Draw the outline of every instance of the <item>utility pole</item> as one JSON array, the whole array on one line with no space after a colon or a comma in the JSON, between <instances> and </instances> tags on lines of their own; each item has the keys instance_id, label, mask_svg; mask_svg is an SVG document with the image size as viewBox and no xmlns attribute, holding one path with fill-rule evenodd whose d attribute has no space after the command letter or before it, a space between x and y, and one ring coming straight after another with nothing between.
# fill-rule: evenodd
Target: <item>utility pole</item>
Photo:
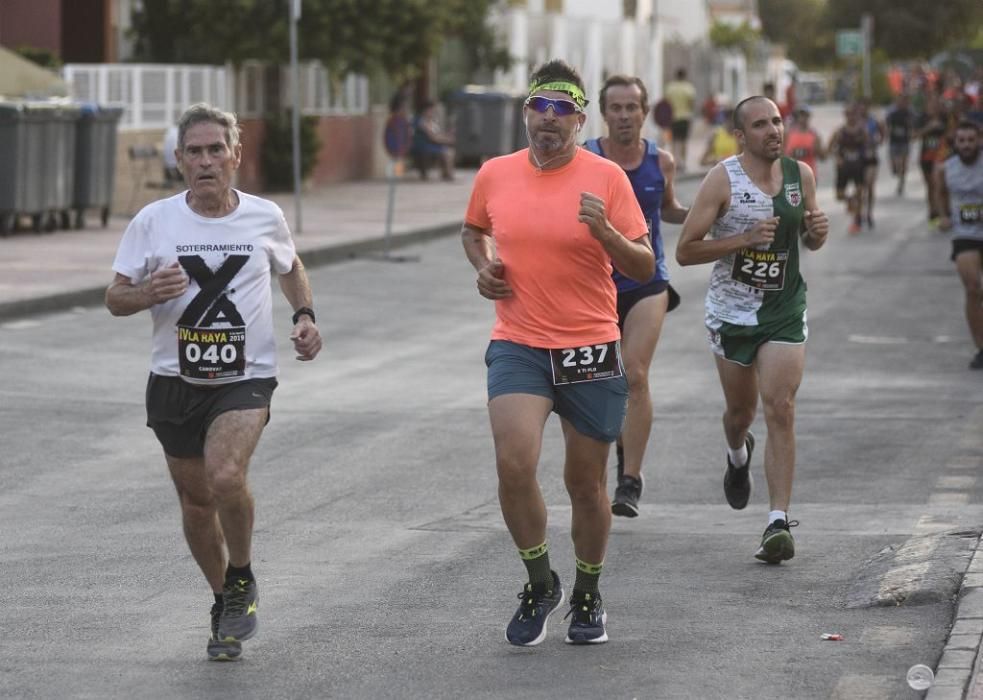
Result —
<instances>
[{"instance_id":1,"label":"utility pole","mask_svg":"<svg viewBox=\"0 0 983 700\"><path fill-rule=\"evenodd\" d=\"M863 39L863 85L862 85L864 97L869 98L872 96L871 74L871 51L873 36L873 26L874 22L873 17L870 13L864 13L861 18L861 32Z\"/></svg>"},{"instance_id":2,"label":"utility pole","mask_svg":"<svg viewBox=\"0 0 983 700\"><path fill-rule=\"evenodd\" d=\"M295 220L294 233L299 234L302 230L301 181L300 134L300 107L299 84L298 47L298 25L301 14L301 0L291 0L289 28L291 75L292 109L292 150L295 205Z\"/></svg>"}]
</instances>

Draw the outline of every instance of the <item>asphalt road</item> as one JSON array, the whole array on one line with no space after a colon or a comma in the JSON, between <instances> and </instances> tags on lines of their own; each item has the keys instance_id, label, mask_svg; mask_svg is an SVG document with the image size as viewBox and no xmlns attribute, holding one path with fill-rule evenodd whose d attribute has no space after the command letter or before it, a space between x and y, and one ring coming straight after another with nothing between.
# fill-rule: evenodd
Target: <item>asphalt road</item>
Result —
<instances>
[{"instance_id":1,"label":"asphalt road","mask_svg":"<svg viewBox=\"0 0 983 700\"><path fill-rule=\"evenodd\" d=\"M983 375L965 369L972 354L946 239L927 230L917 182L907 200L883 194L875 231L848 238L845 217L826 187L819 194L835 225L826 249L803 257L809 292L810 341L797 415L799 462L793 509L798 556L777 568L753 560L768 507L760 458L755 458L756 489L746 511L732 512L723 500L722 400L702 327L702 302L710 267L670 268L684 304L669 317L652 371L656 416L648 457L641 518L615 521L602 584L612 642L592 649L563 645L564 626L556 616L546 643L534 649L511 648L502 637L525 574L498 512L492 445L485 411L483 354L492 317L455 238L413 248L418 262L355 260L311 271L326 349L315 363L295 363L288 350L289 311L281 298L276 305L282 372L270 423L250 468L257 506L254 565L261 589L260 632L237 665L204 660L210 595L182 541L176 499L142 409L151 325L146 314L118 320L96 307L0 324L0 698L73 698L915 698L904 679L909 665L936 664L948 634L956 591L983 521L980 471ZM559 426L551 418L539 472L549 507L552 559L568 587L574 575ZM683 183L679 198L691 202L696 183ZM673 252L678 227L667 227L667 249ZM844 641L820 641L824 632L841 633ZM753 430L766 436L760 416Z\"/></svg>"}]
</instances>

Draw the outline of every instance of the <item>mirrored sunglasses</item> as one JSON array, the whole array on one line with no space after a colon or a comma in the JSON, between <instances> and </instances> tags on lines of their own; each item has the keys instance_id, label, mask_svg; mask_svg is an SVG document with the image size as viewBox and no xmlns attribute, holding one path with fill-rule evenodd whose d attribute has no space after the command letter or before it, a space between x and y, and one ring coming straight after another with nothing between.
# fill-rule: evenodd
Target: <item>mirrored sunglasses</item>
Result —
<instances>
[{"instance_id":1,"label":"mirrored sunglasses","mask_svg":"<svg viewBox=\"0 0 983 700\"><path fill-rule=\"evenodd\" d=\"M542 113L546 113L552 106L555 116L567 116L582 112L581 108L573 101L562 99L553 99L541 96L531 96L524 103L537 112Z\"/></svg>"}]
</instances>

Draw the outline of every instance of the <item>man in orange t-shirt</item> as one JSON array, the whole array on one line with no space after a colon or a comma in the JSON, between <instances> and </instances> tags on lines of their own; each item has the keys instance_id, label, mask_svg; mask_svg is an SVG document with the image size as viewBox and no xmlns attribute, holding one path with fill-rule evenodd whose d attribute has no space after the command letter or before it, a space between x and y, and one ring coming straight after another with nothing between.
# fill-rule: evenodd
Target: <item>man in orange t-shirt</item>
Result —
<instances>
[{"instance_id":1,"label":"man in orange t-shirt","mask_svg":"<svg viewBox=\"0 0 983 700\"><path fill-rule=\"evenodd\" d=\"M546 541L546 507L536 477L544 426L551 411L560 415L566 445L565 482L571 499L576 570L566 642L579 645L607 642L604 611L598 587L611 521L605 474L609 448L621 432L628 392L622 361L612 264L630 278L646 282L654 273L654 259L646 223L626 176L618 165L578 147L576 138L586 118L583 81L574 69L555 59L535 71L523 111L530 148L486 162L476 177L461 236L466 255L478 273L478 293L496 302L496 320L485 359L488 367L488 407L496 453L500 503L505 521L530 576L520 595L521 603L505 631L510 644L536 646L545 639L547 618L563 603L563 592L558 575L551 569Z\"/></svg>"}]
</instances>

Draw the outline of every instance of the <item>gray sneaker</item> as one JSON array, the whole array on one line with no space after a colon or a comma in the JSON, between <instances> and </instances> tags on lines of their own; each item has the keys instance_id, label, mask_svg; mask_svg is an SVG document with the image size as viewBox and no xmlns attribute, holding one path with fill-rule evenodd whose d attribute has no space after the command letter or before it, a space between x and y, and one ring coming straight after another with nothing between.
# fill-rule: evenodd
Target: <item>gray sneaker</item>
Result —
<instances>
[{"instance_id":1,"label":"gray sneaker","mask_svg":"<svg viewBox=\"0 0 983 700\"><path fill-rule=\"evenodd\" d=\"M641 477L637 478L625 474L619 477L618 483L612 503L612 513L619 516L632 518L639 516L639 508L638 504L643 488L643 481Z\"/></svg>"},{"instance_id":2,"label":"gray sneaker","mask_svg":"<svg viewBox=\"0 0 983 700\"><path fill-rule=\"evenodd\" d=\"M223 587L223 594L224 606L219 621L218 638L224 641L235 641L240 642L251 638L257 631L258 623L256 614L258 606L258 589L255 580L248 580L240 578L226 578Z\"/></svg>"},{"instance_id":3,"label":"gray sneaker","mask_svg":"<svg viewBox=\"0 0 983 700\"><path fill-rule=\"evenodd\" d=\"M788 522L780 519L769 524L763 534L761 544L754 556L759 560L771 564L779 564L783 561L792 559L795 554L794 540L790 532L790 528L798 526L798 521L794 520Z\"/></svg>"},{"instance_id":4,"label":"gray sneaker","mask_svg":"<svg viewBox=\"0 0 983 700\"><path fill-rule=\"evenodd\" d=\"M233 640L223 640L219 638L219 622L221 615L222 609L217 603L213 605L210 613L211 617L210 635L207 646L207 654L210 661L238 661L242 652L241 642Z\"/></svg>"}]
</instances>

